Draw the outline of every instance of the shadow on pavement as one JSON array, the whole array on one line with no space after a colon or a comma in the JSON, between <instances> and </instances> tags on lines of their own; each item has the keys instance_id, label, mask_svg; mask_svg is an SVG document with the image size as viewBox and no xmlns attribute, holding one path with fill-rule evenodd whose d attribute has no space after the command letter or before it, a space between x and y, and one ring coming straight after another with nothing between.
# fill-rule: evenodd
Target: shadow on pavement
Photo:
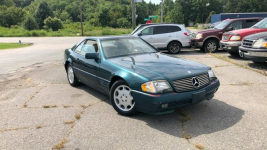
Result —
<instances>
[{"instance_id":1,"label":"shadow on pavement","mask_svg":"<svg viewBox=\"0 0 267 150\"><path fill-rule=\"evenodd\" d=\"M186 113L191 119L184 123L185 132L192 137L196 137L203 134L208 134L224 130L229 128L233 126L241 120L243 115L244 115L244 111L240 109L227 104L224 102L214 99L213 100L207 101L194 105L182 108L174 112L174 113L156 116L144 114L140 114L137 116L131 117L133 118L147 122L147 125L154 129L159 130L165 133L178 137L183 137L182 130L181 122L179 119L180 112Z\"/></svg>"},{"instance_id":2,"label":"shadow on pavement","mask_svg":"<svg viewBox=\"0 0 267 150\"><path fill-rule=\"evenodd\" d=\"M182 129L182 123L179 118L182 113L187 115L191 118L183 124L186 133L192 137L196 137L200 135L214 133L220 131L225 130L233 126L241 120L243 115L244 115L244 111L240 109L230 105L222 101L216 99L212 99L212 100L199 103L198 104L181 108L172 113L168 114L160 115L152 115L141 113L137 114L139 115L128 117L134 119L146 122L148 126L152 128L173 136L183 138ZM112 106L109 100L109 97L85 85L82 85L77 88L85 91L95 97L107 103L112 107Z\"/></svg>"},{"instance_id":3,"label":"shadow on pavement","mask_svg":"<svg viewBox=\"0 0 267 150\"><path fill-rule=\"evenodd\" d=\"M266 71L267 71L267 62L257 63L255 63L251 61L251 62L248 63L248 66L252 68L258 69L262 69Z\"/></svg>"}]
</instances>

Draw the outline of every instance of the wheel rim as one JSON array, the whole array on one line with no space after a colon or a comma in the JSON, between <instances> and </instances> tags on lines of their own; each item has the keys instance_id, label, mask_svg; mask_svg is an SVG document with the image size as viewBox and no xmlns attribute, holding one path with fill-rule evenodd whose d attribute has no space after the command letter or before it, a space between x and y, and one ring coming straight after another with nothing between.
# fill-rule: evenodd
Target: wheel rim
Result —
<instances>
[{"instance_id":1,"label":"wheel rim","mask_svg":"<svg viewBox=\"0 0 267 150\"><path fill-rule=\"evenodd\" d=\"M73 70L71 66L69 66L68 69L68 79L71 84L74 82L74 74Z\"/></svg>"},{"instance_id":2,"label":"wheel rim","mask_svg":"<svg viewBox=\"0 0 267 150\"><path fill-rule=\"evenodd\" d=\"M216 44L217 43L212 42L210 43L208 43L207 46L207 50L211 52L215 51L217 47Z\"/></svg>"},{"instance_id":3,"label":"wheel rim","mask_svg":"<svg viewBox=\"0 0 267 150\"><path fill-rule=\"evenodd\" d=\"M120 110L124 111L128 111L132 110L135 105L135 103L131 94L131 90L128 86L124 85L121 85L117 87L114 92L114 101L116 105Z\"/></svg>"},{"instance_id":4,"label":"wheel rim","mask_svg":"<svg viewBox=\"0 0 267 150\"><path fill-rule=\"evenodd\" d=\"M178 52L180 48L178 44L172 44L170 47L170 51L173 53L177 53Z\"/></svg>"}]
</instances>

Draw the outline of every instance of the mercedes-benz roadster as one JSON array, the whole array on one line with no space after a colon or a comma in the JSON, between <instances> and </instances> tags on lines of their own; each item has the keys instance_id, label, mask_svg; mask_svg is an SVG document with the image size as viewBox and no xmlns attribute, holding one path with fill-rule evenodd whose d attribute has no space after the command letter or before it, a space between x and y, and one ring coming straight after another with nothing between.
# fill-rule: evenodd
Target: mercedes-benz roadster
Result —
<instances>
[{"instance_id":1,"label":"mercedes-benz roadster","mask_svg":"<svg viewBox=\"0 0 267 150\"><path fill-rule=\"evenodd\" d=\"M194 104L205 100L209 100L213 98L214 94L218 89L220 85L219 81L210 67L196 62L181 58L172 57L159 52L155 48L138 37L126 36L114 36L110 37L93 37L85 38L70 49L65 49L64 64L67 74L68 80L71 86L76 86L83 83L105 94L109 95L112 105L117 112L123 115L133 115L139 112L143 112L153 114L158 114L172 112L179 107Z\"/></svg>"}]
</instances>

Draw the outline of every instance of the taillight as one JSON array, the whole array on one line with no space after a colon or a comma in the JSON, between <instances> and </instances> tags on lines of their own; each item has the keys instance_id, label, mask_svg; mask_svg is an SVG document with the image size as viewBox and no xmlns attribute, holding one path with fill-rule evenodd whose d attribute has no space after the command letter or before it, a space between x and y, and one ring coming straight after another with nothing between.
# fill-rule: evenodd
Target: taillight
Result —
<instances>
[{"instance_id":1,"label":"taillight","mask_svg":"<svg viewBox=\"0 0 267 150\"><path fill-rule=\"evenodd\" d=\"M185 31L184 35L188 36L188 33L186 32Z\"/></svg>"}]
</instances>

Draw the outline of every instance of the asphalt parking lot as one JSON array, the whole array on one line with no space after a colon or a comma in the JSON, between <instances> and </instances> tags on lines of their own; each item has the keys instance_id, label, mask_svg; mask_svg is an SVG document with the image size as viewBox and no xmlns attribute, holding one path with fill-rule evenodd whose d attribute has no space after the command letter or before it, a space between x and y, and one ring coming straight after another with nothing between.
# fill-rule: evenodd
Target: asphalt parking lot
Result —
<instances>
[{"instance_id":1,"label":"asphalt parking lot","mask_svg":"<svg viewBox=\"0 0 267 150\"><path fill-rule=\"evenodd\" d=\"M64 49L71 47L82 38L78 37L58 37L50 38L0 38L0 42L32 42L34 46L17 49L0 51L0 149L16 150L21 149L57 149L61 148L73 150L98 149L179 149L183 150L206 149L249 149L267 149L267 77L264 72L267 68L267 63L257 64L243 60L237 57L233 58L229 56L227 52L221 51L215 54L206 54L198 50L183 49L181 53L174 56L190 59L210 66L220 80L221 86L213 99L191 106L179 109L173 113L155 116L141 113L132 117L125 117L117 114L111 105L108 97L86 86L74 88L69 85L66 77L66 73L62 65Z\"/></svg>"}]
</instances>

